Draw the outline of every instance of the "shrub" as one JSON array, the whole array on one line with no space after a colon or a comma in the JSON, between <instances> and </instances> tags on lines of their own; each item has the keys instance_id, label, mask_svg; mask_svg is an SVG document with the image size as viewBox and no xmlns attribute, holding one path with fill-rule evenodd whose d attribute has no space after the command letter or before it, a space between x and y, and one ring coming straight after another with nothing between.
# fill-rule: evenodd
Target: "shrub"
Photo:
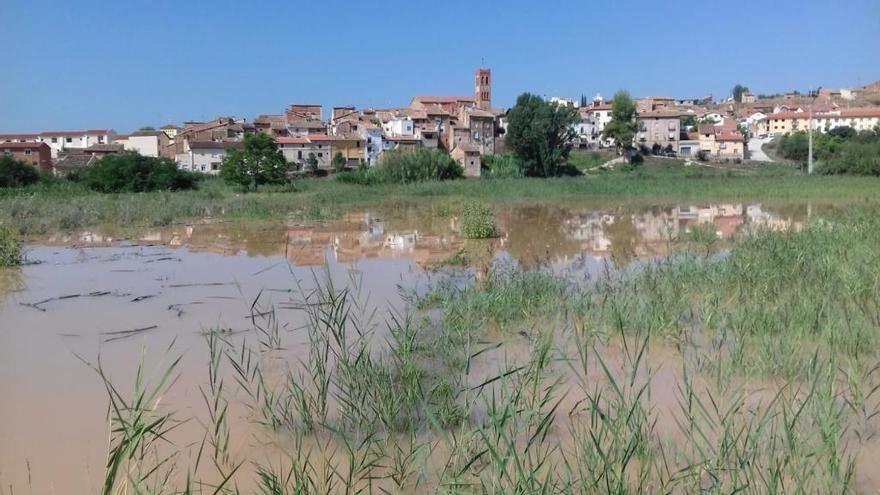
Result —
<instances>
[{"instance_id":1,"label":"shrub","mask_svg":"<svg viewBox=\"0 0 880 495\"><path fill-rule=\"evenodd\" d=\"M376 170L381 176L382 181L392 183L408 183L435 180L449 180L463 177L463 168L445 152L438 150L420 149L414 152L391 151L384 153Z\"/></svg>"},{"instance_id":2,"label":"shrub","mask_svg":"<svg viewBox=\"0 0 880 495\"><path fill-rule=\"evenodd\" d=\"M0 157L0 187L20 187L36 183L40 178L40 172L33 166L8 156L4 155Z\"/></svg>"},{"instance_id":3,"label":"shrub","mask_svg":"<svg viewBox=\"0 0 880 495\"><path fill-rule=\"evenodd\" d=\"M461 217L461 232L464 237L474 239L482 239L496 236L497 230L491 208L484 204L476 202L468 202L463 206Z\"/></svg>"},{"instance_id":4,"label":"shrub","mask_svg":"<svg viewBox=\"0 0 880 495\"><path fill-rule=\"evenodd\" d=\"M361 166L356 169L343 171L336 174L336 179L341 182L350 184L369 185L374 185L382 182L382 178L376 169L365 166Z\"/></svg>"},{"instance_id":5,"label":"shrub","mask_svg":"<svg viewBox=\"0 0 880 495\"><path fill-rule=\"evenodd\" d=\"M640 165L644 163L644 158L642 154L635 154L629 159L629 164L635 166Z\"/></svg>"},{"instance_id":6,"label":"shrub","mask_svg":"<svg viewBox=\"0 0 880 495\"><path fill-rule=\"evenodd\" d=\"M77 179L89 188L93 190L105 193L140 192L159 190L177 190L192 189L196 187L197 180L195 175L179 169L176 163L169 159L163 158L146 157L134 152L108 155L102 158L95 163L81 170Z\"/></svg>"},{"instance_id":7,"label":"shrub","mask_svg":"<svg viewBox=\"0 0 880 495\"><path fill-rule=\"evenodd\" d=\"M335 172L339 173L345 170L346 160L344 156L341 151L337 151L333 156L332 160L332 164Z\"/></svg>"},{"instance_id":8,"label":"shrub","mask_svg":"<svg viewBox=\"0 0 880 495\"><path fill-rule=\"evenodd\" d=\"M10 227L5 225L0 225L0 267L16 266L21 263L22 244L17 232Z\"/></svg>"},{"instance_id":9,"label":"shrub","mask_svg":"<svg viewBox=\"0 0 880 495\"><path fill-rule=\"evenodd\" d=\"M515 178L519 178L524 176L525 165L519 159L511 155L487 155L482 158L483 171L481 177L492 179Z\"/></svg>"},{"instance_id":10,"label":"shrub","mask_svg":"<svg viewBox=\"0 0 880 495\"><path fill-rule=\"evenodd\" d=\"M828 175L839 174L873 176L880 176L880 141L874 142L849 142L844 144L836 156L820 163L817 169L817 173Z\"/></svg>"}]
</instances>

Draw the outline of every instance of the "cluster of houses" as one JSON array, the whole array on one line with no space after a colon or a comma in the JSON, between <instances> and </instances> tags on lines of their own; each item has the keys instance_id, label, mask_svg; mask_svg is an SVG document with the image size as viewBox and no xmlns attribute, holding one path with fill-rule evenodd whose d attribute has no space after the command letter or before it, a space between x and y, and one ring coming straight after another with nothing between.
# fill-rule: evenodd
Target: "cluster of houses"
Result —
<instances>
[{"instance_id":1,"label":"cluster of houses","mask_svg":"<svg viewBox=\"0 0 880 495\"><path fill-rule=\"evenodd\" d=\"M407 107L358 109L353 106L334 106L326 118L320 104L291 104L282 113L260 115L252 120L223 116L209 121L189 121L180 126L169 124L157 129L147 128L128 134L119 134L109 128L74 131L50 131L28 134L0 134L0 152L62 176L109 154L133 150L145 156L173 158L182 169L216 175L227 152L241 146L245 135L262 132L272 136L287 161L299 170L316 162L319 169L331 169L334 156L341 155L348 166L375 165L383 153L393 150L440 149L450 154L464 168L466 176L479 176L483 156L504 152L503 135L507 126L506 111L492 106L491 71L482 67L474 72L474 94L462 96L421 95L413 97ZM747 137L777 136L809 128L822 132L844 125L860 131L880 126L880 107L867 105L853 90L824 90L812 95L789 94L771 98L757 98L747 91L739 101L712 102L712 95L691 99L652 96L636 99L636 133L633 145L647 153L706 159L748 159ZM574 125L576 148L595 149L615 146L603 133L612 118L612 104L599 95L582 105L574 99L555 97L549 101L578 108L579 120Z\"/></svg>"},{"instance_id":2,"label":"cluster of houses","mask_svg":"<svg viewBox=\"0 0 880 495\"><path fill-rule=\"evenodd\" d=\"M109 129L0 135L0 151L61 175L111 153L135 151L145 156L165 157L175 160L182 169L212 174L218 173L223 159L231 149L242 147L245 135L264 132L272 137L288 162L301 169L313 161L321 169L330 169L334 156L341 155L348 166L375 165L382 154L391 150L442 149L461 164L467 176L480 176L481 156L495 154L501 148L499 134L505 112L491 105L491 70L481 68L474 72L474 94L461 96L422 95L413 97L408 107L356 109L352 106L333 106L327 119L320 104L291 104L283 113L260 115L251 121L233 117L221 117L205 122L185 122L183 126L167 125L157 130L146 129L128 134L119 134Z\"/></svg>"}]
</instances>

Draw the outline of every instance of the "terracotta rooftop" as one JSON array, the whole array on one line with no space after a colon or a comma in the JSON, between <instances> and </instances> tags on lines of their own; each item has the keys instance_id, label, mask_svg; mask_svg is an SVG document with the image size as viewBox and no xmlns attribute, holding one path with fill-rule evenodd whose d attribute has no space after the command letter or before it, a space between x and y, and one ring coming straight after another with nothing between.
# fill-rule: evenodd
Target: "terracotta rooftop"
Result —
<instances>
[{"instance_id":1,"label":"terracotta rooftop","mask_svg":"<svg viewBox=\"0 0 880 495\"><path fill-rule=\"evenodd\" d=\"M37 134L0 134L0 140L4 140L9 139L9 140L28 139L35 139L40 136Z\"/></svg>"},{"instance_id":2,"label":"terracotta rooftop","mask_svg":"<svg viewBox=\"0 0 880 495\"><path fill-rule=\"evenodd\" d=\"M275 137L275 142L279 144L309 144L311 141L306 137Z\"/></svg>"},{"instance_id":3,"label":"terracotta rooftop","mask_svg":"<svg viewBox=\"0 0 880 495\"><path fill-rule=\"evenodd\" d=\"M44 142L2 142L0 145L0 149L34 149L39 148L44 146L48 148L50 146Z\"/></svg>"}]
</instances>

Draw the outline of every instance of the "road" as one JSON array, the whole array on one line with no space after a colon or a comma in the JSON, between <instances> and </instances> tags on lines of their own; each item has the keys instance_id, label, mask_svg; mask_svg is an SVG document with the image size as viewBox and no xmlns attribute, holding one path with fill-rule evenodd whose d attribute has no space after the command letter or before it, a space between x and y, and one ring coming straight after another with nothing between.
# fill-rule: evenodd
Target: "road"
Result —
<instances>
[{"instance_id":1,"label":"road","mask_svg":"<svg viewBox=\"0 0 880 495\"><path fill-rule=\"evenodd\" d=\"M754 161L769 162L774 162L762 149L762 145L774 139L771 137L761 139L753 136L748 143L749 159Z\"/></svg>"}]
</instances>

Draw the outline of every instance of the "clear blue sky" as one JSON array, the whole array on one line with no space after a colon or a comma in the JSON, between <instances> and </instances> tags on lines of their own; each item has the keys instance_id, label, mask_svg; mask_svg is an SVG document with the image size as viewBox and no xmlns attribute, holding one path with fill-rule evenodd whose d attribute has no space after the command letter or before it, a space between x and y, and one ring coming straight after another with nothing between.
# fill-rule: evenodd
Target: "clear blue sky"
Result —
<instances>
[{"instance_id":1,"label":"clear blue sky","mask_svg":"<svg viewBox=\"0 0 880 495\"><path fill-rule=\"evenodd\" d=\"M822 87L847 87L880 79L880 0L642 1L609 0L535 1L384 1L178 1L0 0L0 43L4 53L0 75L0 132L106 127L128 132L140 126L232 115L251 119L259 113L279 113L291 102L322 103L327 111L332 105L403 106L416 94L471 94L473 70L483 62L493 70L493 101L496 106L510 106L520 92L577 97L624 88L636 95L660 94L683 97L726 94L738 81L761 93Z\"/></svg>"}]
</instances>

